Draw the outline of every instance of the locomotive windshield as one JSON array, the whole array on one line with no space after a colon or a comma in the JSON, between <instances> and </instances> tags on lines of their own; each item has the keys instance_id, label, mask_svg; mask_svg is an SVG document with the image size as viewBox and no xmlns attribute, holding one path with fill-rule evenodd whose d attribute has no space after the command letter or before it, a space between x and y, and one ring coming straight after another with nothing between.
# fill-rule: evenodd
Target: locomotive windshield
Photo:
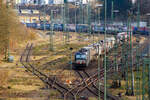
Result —
<instances>
[{"instance_id":1,"label":"locomotive windshield","mask_svg":"<svg viewBox=\"0 0 150 100\"><path fill-rule=\"evenodd\" d=\"M86 59L86 55L76 55L76 59Z\"/></svg>"}]
</instances>

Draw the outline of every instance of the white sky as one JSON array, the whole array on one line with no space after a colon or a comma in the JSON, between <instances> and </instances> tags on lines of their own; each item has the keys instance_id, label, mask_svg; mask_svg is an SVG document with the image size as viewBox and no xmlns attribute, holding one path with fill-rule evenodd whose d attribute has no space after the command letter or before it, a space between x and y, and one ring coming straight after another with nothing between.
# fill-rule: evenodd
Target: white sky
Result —
<instances>
[{"instance_id":1,"label":"white sky","mask_svg":"<svg viewBox=\"0 0 150 100\"><path fill-rule=\"evenodd\" d=\"M137 0L132 0L133 5L136 1Z\"/></svg>"}]
</instances>

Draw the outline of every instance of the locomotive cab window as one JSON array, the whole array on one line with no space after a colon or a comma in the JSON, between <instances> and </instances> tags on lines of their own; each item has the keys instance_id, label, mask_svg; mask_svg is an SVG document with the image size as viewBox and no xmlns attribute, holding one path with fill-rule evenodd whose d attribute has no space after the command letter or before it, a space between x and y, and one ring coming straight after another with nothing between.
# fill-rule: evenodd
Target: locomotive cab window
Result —
<instances>
[{"instance_id":1,"label":"locomotive cab window","mask_svg":"<svg viewBox=\"0 0 150 100\"><path fill-rule=\"evenodd\" d=\"M86 59L86 55L76 55L76 59Z\"/></svg>"}]
</instances>

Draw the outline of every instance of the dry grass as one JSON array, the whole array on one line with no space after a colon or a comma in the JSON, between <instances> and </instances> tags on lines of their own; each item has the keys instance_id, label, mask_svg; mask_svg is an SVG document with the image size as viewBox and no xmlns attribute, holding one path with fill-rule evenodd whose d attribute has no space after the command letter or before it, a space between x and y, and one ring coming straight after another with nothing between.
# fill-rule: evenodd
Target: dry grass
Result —
<instances>
[{"instance_id":1,"label":"dry grass","mask_svg":"<svg viewBox=\"0 0 150 100\"><path fill-rule=\"evenodd\" d=\"M6 99L2 99L5 98L7 99L5 100L36 100L34 99L39 100L44 100L48 97L49 93L49 90L42 90L41 88L45 86L45 84L44 84L36 77L29 73L25 72L25 69L23 68L21 68L17 66L11 66L9 65L1 68L3 71L4 69L7 71L0 72L0 77L1 75L0 82L0 86L2 85L6 87L1 89L0 90L0 98L3 98L1 99L4 100ZM9 70L9 74L8 72ZM8 79L7 77L8 75Z\"/></svg>"},{"instance_id":2,"label":"dry grass","mask_svg":"<svg viewBox=\"0 0 150 100\"><path fill-rule=\"evenodd\" d=\"M97 98L91 97L90 96L89 100L97 100Z\"/></svg>"},{"instance_id":3,"label":"dry grass","mask_svg":"<svg viewBox=\"0 0 150 100\"><path fill-rule=\"evenodd\" d=\"M4 71L0 71L0 89L2 86L3 88L5 84L6 86L9 78L9 73L6 69L6 71L2 70Z\"/></svg>"}]
</instances>

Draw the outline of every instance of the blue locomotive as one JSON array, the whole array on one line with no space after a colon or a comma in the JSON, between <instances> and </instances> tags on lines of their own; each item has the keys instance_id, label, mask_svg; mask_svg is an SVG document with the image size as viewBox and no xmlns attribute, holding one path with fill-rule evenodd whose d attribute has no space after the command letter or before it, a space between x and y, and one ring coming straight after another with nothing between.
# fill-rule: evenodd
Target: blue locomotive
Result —
<instances>
[{"instance_id":1,"label":"blue locomotive","mask_svg":"<svg viewBox=\"0 0 150 100\"><path fill-rule=\"evenodd\" d=\"M79 32L88 32L89 26L86 24L77 24L76 27L76 31Z\"/></svg>"},{"instance_id":2,"label":"blue locomotive","mask_svg":"<svg viewBox=\"0 0 150 100\"><path fill-rule=\"evenodd\" d=\"M93 56L93 49L92 51L93 47L92 46L88 46L88 47L81 48L77 53L76 51L75 58L75 62L76 66L88 66Z\"/></svg>"},{"instance_id":3,"label":"blue locomotive","mask_svg":"<svg viewBox=\"0 0 150 100\"><path fill-rule=\"evenodd\" d=\"M148 35L149 35L149 29L145 27L139 27L141 28L136 27L133 27L133 34Z\"/></svg>"},{"instance_id":4,"label":"blue locomotive","mask_svg":"<svg viewBox=\"0 0 150 100\"><path fill-rule=\"evenodd\" d=\"M43 30L50 30L51 29L51 25L50 24L46 24L42 23L41 24L37 24L37 25L36 29Z\"/></svg>"},{"instance_id":5,"label":"blue locomotive","mask_svg":"<svg viewBox=\"0 0 150 100\"><path fill-rule=\"evenodd\" d=\"M63 24L54 24L54 31L63 31Z\"/></svg>"},{"instance_id":6,"label":"blue locomotive","mask_svg":"<svg viewBox=\"0 0 150 100\"><path fill-rule=\"evenodd\" d=\"M93 32L96 33L104 33L104 27L99 25L94 25L92 29Z\"/></svg>"},{"instance_id":7,"label":"blue locomotive","mask_svg":"<svg viewBox=\"0 0 150 100\"><path fill-rule=\"evenodd\" d=\"M35 28L33 29L37 28L37 23L26 23L26 27L29 28Z\"/></svg>"}]
</instances>

